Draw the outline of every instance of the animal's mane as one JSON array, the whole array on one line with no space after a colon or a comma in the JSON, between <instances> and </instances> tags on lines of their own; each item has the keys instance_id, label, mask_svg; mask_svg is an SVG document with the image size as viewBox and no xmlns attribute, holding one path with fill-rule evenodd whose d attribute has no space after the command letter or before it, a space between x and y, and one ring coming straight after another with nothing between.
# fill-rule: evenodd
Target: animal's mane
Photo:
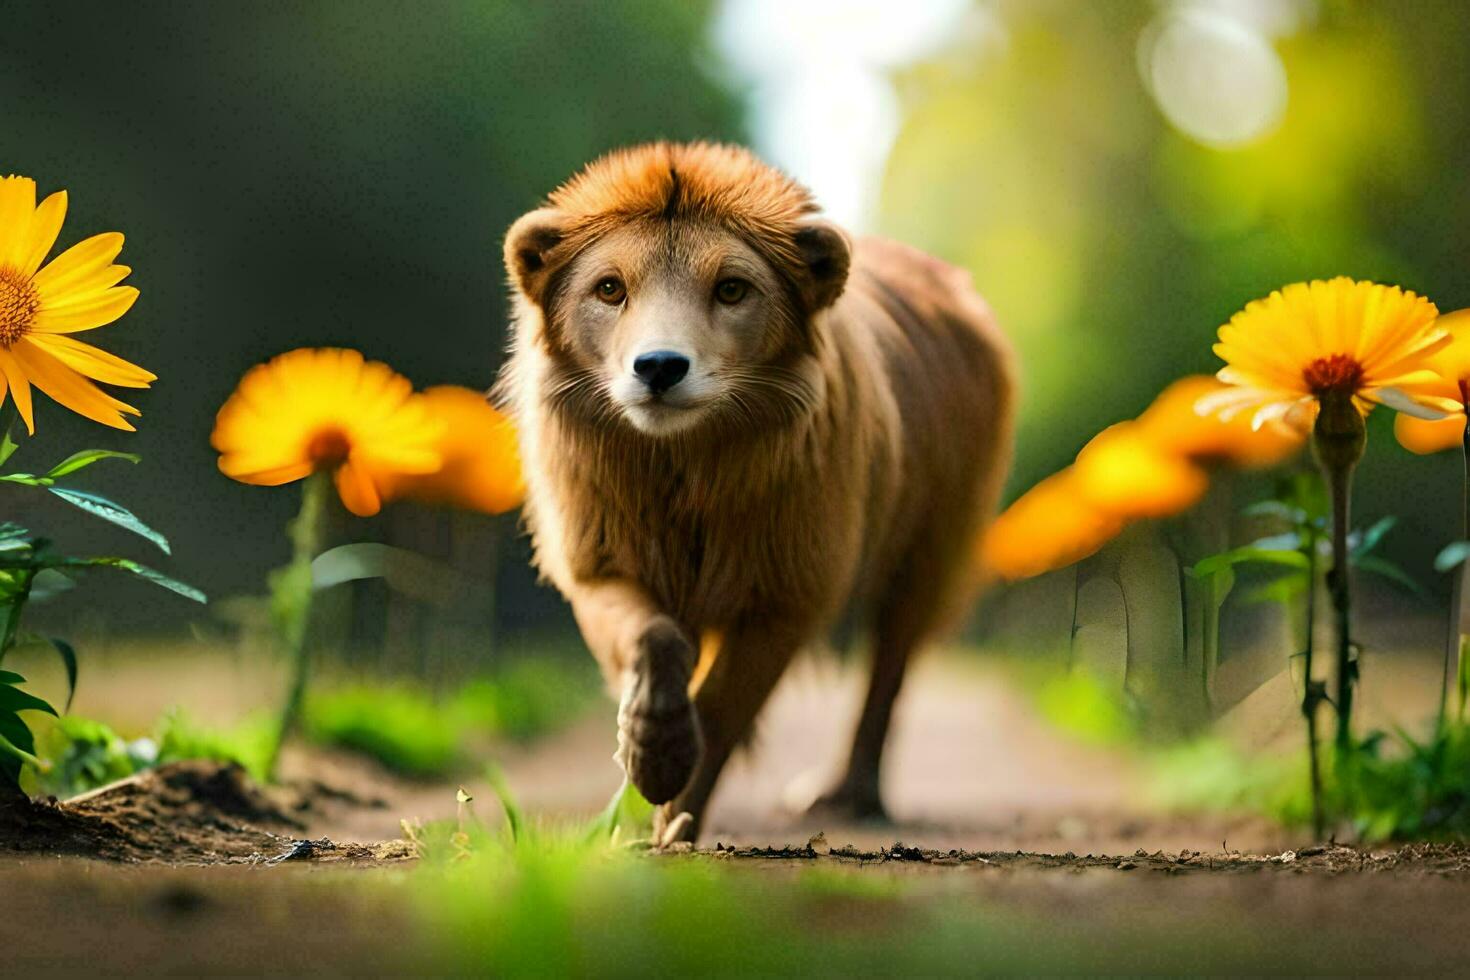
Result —
<instances>
[{"instance_id":1,"label":"animal's mane","mask_svg":"<svg viewBox=\"0 0 1470 980\"><path fill-rule=\"evenodd\" d=\"M726 144L657 142L614 151L590 163L549 195L547 203L567 216L563 239L575 249L619 225L634 221L704 221L723 225L783 264L798 266L801 259L795 248L794 235L802 218L819 210L807 188L740 147Z\"/></svg>"}]
</instances>

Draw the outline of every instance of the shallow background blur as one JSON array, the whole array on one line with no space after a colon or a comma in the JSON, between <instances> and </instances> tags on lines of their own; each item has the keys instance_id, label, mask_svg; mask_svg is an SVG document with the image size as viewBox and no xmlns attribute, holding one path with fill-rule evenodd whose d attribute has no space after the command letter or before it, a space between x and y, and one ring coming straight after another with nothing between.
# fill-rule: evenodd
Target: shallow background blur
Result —
<instances>
[{"instance_id":1,"label":"shallow background blur","mask_svg":"<svg viewBox=\"0 0 1470 980\"><path fill-rule=\"evenodd\" d=\"M80 589L42 612L78 637L225 635L260 611L247 600L288 551L280 530L298 494L236 485L217 474L207 441L215 410L247 367L295 345L344 344L389 362L420 386L447 382L488 387L502 357L507 312L499 243L506 225L592 156L639 139L744 140L809 184L836 217L859 230L895 235L970 270L1020 351L1026 392L1011 496L1065 463L1102 426L1137 413L1176 375L1213 370L1212 333L1237 308L1284 282L1340 274L1399 283L1453 309L1470 304L1463 236L1470 223L1470 33L1460 4L1258 0L784 3L780 0L418 3L359 0L326 3L13 5L0 44L4 169L72 195L61 247L102 230L122 229L141 302L98 342L159 374L136 436L100 429L44 401L38 411L41 440L16 460L39 465L85 444L141 452L144 465L87 470L87 483L126 502L175 542L165 568L221 599L206 611L126 581ZM495 520L398 507L371 521L340 521L338 539L390 540L437 555L483 585L447 609L390 598L379 584L354 585L334 601L341 647L389 651L405 669L434 672L530 634L567 631L570 619L557 596L536 586L512 517ZM1390 553L1435 590L1430 559L1449 536L1459 492L1455 459L1415 459L1393 444L1387 411L1375 412L1357 506L1364 516L1401 515ZM69 547L139 552L134 538L18 498L7 510Z\"/></svg>"}]
</instances>

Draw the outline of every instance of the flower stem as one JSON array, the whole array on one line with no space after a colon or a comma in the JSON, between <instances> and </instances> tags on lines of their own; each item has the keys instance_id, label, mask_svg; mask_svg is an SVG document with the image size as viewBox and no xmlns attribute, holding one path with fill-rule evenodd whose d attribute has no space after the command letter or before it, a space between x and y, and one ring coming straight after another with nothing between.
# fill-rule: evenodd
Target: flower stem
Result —
<instances>
[{"instance_id":1,"label":"flower stem","mask_svg":"<svg viewBox=\"0 0 1470 980\"><path fill-rule=\"evenodd\" d=\"M1463 721L1465 695L1466 669L1465 658L1467 639L1463 622L1466 584L1465 563L1461 562L1455 567L1451 592L1451 604L1445 648L1436 732L1442 732L1447 721L1449 686L1454 675L1458 695L1457 716ZM1470 540L1470 419L1468 419L1462 437L1462 520L1459 541ZM1461 387L1462 399L1470 395L1463 381Z\"/></svg>"},{"instance_id":2,"label":"flower stem","mask_svg":"<svg viewBox=\"0 0 1470 980\"><path fill-rule=\"evenodd\" d=\"M1465 563L1461 562L1456 570L1452 627L1455 639L1457 690L1457 716L1459 723L1464 724L1467 695L1470 695L1470 665L1467 661L1467 645L1470 641L1464 629L1464 609L1466 602L1467 577ZM1464 464L1462 490L1462 540L1470 540L1470 416L1467 416L1467 423L1462 436L1462 459ZM1461 382L1462 402L1467 395L1465 383Z\"/></svg>"},{"instance_id":3,"label":"flower stem","mask_svg":"<svg viewBox=\"0 0 1470 980\"><path fill-rule=\"evenodd\" d=\"M1351 619L1350 557L1348 545L1352 475L1364 452L1366 437L1365 420L1346 390L1329 390L1320 395L1320 408L1313 432L1313 450L1328 486L1332 507L1332 542L1333 562L1328 578L1336 624L1337 660L1335 705L1337 710L1336 748L1339 754L1339 771L1343 771L1352 742L1351 718L1357 669L1353 654Z\"/></svg>"},{"instance_id":4,"label":"flower stem","mask_svg":"<svg viewBox=\"0 0 1470 980\"><path fill-rule=\"evenodd\" d=\"M291 676L285 700L282 704L276 736L267 761L265 777L273 780L283 743L292 733L298 723L311 672L311 659L308 637L313 593L311 573L311 562L321 550L326 509L331 486L329 473L319 472L311 475L302 483L302 504L297 516L288 524L288 535L292 545L291 563L273 575L271 582L273 612L279 635L291 666Z\"/></svg>"},{"instance_id":5,"label":"flower stem","mask_svg":"<svg viewBox=\"0 0 1470 980\"><path fill-rule=\"evenodd\" d=\"M1323 685L1314 679L1314 662L1317 577L1317 533L1309 523L1303 532L1303 549L1307 562L1307 591L1305 617L1304 676L1302 711L1306 722L1313 832L1315 839L1321 840L1325 829L1318 747L1317 709L1325 694Z\"/></svg>"}]
</instances>

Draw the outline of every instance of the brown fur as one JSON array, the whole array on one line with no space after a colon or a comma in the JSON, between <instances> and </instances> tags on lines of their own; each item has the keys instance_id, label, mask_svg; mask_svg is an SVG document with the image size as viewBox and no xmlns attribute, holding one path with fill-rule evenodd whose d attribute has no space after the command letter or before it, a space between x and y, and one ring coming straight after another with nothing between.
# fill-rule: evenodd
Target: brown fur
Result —
<instances>
[{"instance_id":1,"label":"brown fur","mask_svg":"<svg viewBox=\"0 0 1470 980\"><path fill-rule=\"evenodd\" d=\"M678 831L693 836L720 770L792 657L853 603L869 611L874 645L874 673L847 773L830 800L863 815L879 814L878 769L891 710L910 652L940 629L967 597L973 544L992 512L1009 457L1013 398L1009 349L963 273L906 246L871 238L851 246L845 234L817 218L808 192L740 148L656 143L616 153L593 163L510 229L505 256L517 298L516 331L500 394L520 426L528 489L526 516L540 570L569 598L589 645L624 702L619 718L624 762L640 789L669 801L664 816L690 811ZM694 353L690 387L716 393L687 412L649 409L658 418L641 428L624 395L627 358L670 335ZM701 291L732 267L753 284L744 306L702 305ZM616 308L601 307L583 295L601 267L616 269L629 297ZM691 685L696 649L715 636L718 653Z\"/></svg>"}]
</instances>

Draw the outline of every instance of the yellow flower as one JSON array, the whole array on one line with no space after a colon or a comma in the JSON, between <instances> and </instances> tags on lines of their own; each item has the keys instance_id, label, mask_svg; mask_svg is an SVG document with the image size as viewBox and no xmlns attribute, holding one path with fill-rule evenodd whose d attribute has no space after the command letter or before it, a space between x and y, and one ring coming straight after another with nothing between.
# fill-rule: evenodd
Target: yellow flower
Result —
<instances>
[{"instance_id":1,"label":"yellow flower","mask_svg":"<svg viewBox=\"0 0 1470 980\"><path fill-rule=\"evenodd\" d=\"M1424 454L1463 447L1465 436L1466 418L1463 406L1470 397L1470 308L1443 315L1436 324L1450 334L1450 343L1430 356L1428 365L1440 377L1430 391L1459 405L1454 412L1441 419L1421 419L1401 412L1395 418L1395 434L1401 445L1415 453Z\"/></svg>"},{"instance_id":2,"label":"yellow flower","mask_svg":"<svg viewBox=\"0 0 1470 980\"><path fill-rule=\"evenodd\" d=\"M1285 420L1305 430L1314 421L1321 399L1329 395L1346 396L1365 416L1375 402L1424 418L1437 418L1459 406L1435 392L1439 376L1427 368L1427 358L1449 341L1446 333L1435 326L1438 309L1428 300L1399 288L1341 278L1293 284L1249 304L1220 329L1215 352L1227 363L1216 376L1233 388L1202 398L1197 407L1202 414L1219 413L1224 419L1253 408L1252 425L1258 428L1274 420Z\"/></svg>"},{"instance_id":3,"label":"yellow flower","mask_svg":"<svg viewBox=\"0 0 1470 980\"><path fill-rule=\"evenodd\" d=\"M295 481L317 471L331 470L343 504L357 516L377 514L382 502L373 476L388 473L424 474L439 470L443 459L437 445L446 424L432 415L422 397L414 394L409 381L381 362L367 361L353 349L294 349L248 371L219 412L210 442L221 454L218 464L224 474L243 483L273 486Z\"/></svg>"},{"instance_id":4,"label":"yellow flower","mask_svg":"<svg viewBox=\"0 0 1470 980\"><path fill-rule=\"evenodd\" d=\"M396 470L374 475L383 500L409 499L423 503L448 505L497 515L520 505L524 491L514 424L489 403L484 393L467 388L449 385L427 388L421 397L431 414L446 423L436 445L444 464L437 472L415 475Z\"/></svg>"},{"instance_id":5,"label":"yellow flower","mask_svg":"<svg viewBox=\"0 0 1470 980\"><path fill-rule=\"evenodd\" d=\"M36 183L27 177L0 177L0 404L8 390L29 432L35 434L31 384L73 412L108 426L133 432L123 413L139 416L139 411L103 392L92 381L134 388L147 388L156 375L68 335L107 325L126 313L138 296L137 288L118 285L132 270L113 263L125 240L119 232L97 235L72 246L42 268L42 264L57 239L67 210L67 194L60 190L36 205Z\"/></svg>"},{"instance_id":6,"label":"yellow flower","mask_svg":"<svg viewBox=\"0 0 1470 980\"><path fill-rule=\"evenodd\" d=\"M1070 467L1041 481L1010 505L994 522L982 541L982 561L987 568L1004 578L1013 580L1027 578L1069 565L1093 554L1122 530L1123 520L1093 507L1080 491L1076 471Z\"/></svg>"},{"instance_id":7,"label":"yellow flower","mask_svg":"<svg viewBox=\"0 0 1470 980\"><path fill-rule=\"evenodd\" d=\"M1078 455L1074 468L1077 490L1097 510L1124 520L1165 517L1180 513L1197 503L1208 488L1208 477L1204 470L1185 456L1161 449L1149 439L1145 430L1135 422L1125 422L1109 427L1092 439Z\"/></svg>"},{"instance_id":8,"label":"yellow flower","mask_svg":"<svg viewBox=\"0 0 1470 980\"><path fill-rule=\"evenodd\" d=\"M1224 419L1217 415L1200 415L1195 406L1205 396L1227 390L1227 386L1212 377L1195 375L1182 378L1166 388L1137 420L1143 434L1161 450L1180 454L1200 463L1222 462L1233 466L1252 468L1276 465L1298 452L1305 442L1305 432L1284 424L1269 424L1257 429L1252 427L1250 416L1243 413Z\"/></svg>"}]
</instances>

